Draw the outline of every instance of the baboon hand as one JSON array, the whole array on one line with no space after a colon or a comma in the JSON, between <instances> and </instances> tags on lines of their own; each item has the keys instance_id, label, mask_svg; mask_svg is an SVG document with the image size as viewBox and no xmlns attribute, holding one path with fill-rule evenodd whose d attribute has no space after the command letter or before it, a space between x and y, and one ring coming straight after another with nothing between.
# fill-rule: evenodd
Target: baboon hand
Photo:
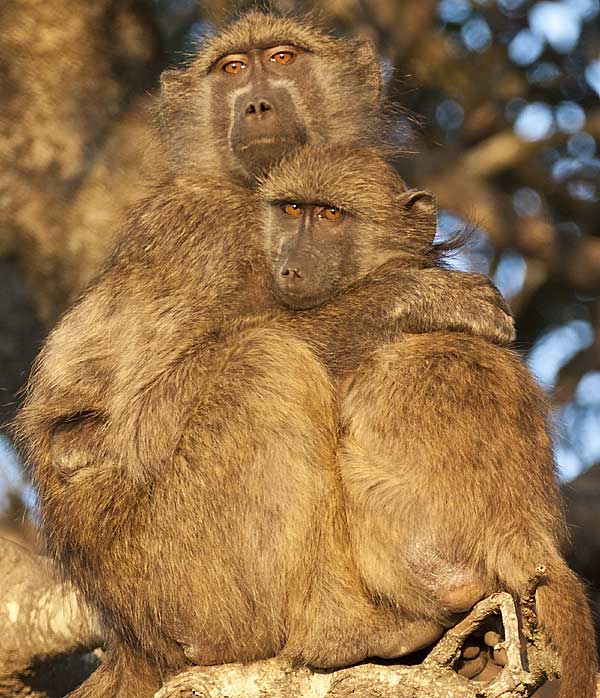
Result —
<instances>
[{"instance_id":1,"label":"baboon hand","mask_svg":"<svg viewBox=\"0 0 600 698\"><path fill-rule=\"evenodd\" d=\"M477 336L499 345L509 345L515 338L514 318L504 299L498 290L488 278L481 274L463 272L436 267L405 273L406 279L411 280L410 287L394 294L395 306L392 315L401 328L409 332L462 332Z\"/></svg>"},{"instance_id":2,"label":"baboon hand","mask_svg":"<svg viewBox=\"0 0 600 698\"><path fill-rule=\"evenodd\" d=\"M405 316L409 326L413 323L416 332L464 332L500 345L510 344L515 339L515 325L513 316L501 293L487 277L482 274L474 274L435 267L417 272L414 281L415 285L411 293L402 294L397 311L398 316Z\"/></svg>"},{"instance_id":3,"label":"baboon hand","mask_svg":"<svg viewBox=\"0 0 600 698\"><path fill-rule=\"evenodd\" d=\"M479 313L470 317L468 313L465 317L466 322L472 325L473 334L486 337L497 345L508 345L516 338L514 317L503 296L493 283L484 274L472 273L465 273L465 279L471 286L473 294L473 299L480 302Z\"/></svg>"}]
</instances>

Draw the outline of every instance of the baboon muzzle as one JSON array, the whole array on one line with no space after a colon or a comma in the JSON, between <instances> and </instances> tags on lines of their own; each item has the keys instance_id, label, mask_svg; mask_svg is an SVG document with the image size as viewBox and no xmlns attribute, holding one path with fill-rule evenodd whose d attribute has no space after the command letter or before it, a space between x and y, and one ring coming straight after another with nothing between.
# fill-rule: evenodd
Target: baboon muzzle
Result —
<instances>
[{"instance_id":1,"label":"baboon muzzle","mask_svg":"<svg viewBox=\"0 0 600 698\"><path fill-rule=\"evenodd\" d=\"M230 133L230 145L233 152L247 170L252 173L266 172L286 154L306 141L306 129L298 114L289 92L284 88L273 88L262 86L261 91L249 94L245 92L236 98L233 105L233 124Z\"/></svg>"}]
</instances>

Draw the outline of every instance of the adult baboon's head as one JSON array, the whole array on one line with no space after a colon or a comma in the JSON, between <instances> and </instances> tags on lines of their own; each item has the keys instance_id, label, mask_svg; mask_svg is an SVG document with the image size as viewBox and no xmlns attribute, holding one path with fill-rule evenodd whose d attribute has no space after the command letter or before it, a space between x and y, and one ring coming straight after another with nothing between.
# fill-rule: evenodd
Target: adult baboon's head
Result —
<instances>
[{"instance_id":1,"label":"adult baboon's head","mask_svg":"<svg viewBox=\"0 0 600 698\"><path fill-rule=\"evenodd\" d=\"M382 84L380 64L369 42L338 39L311 25L308 21L251 11L206 43L185 69L165 71L162 78L161 122L166 131L171 157L176 166L202 167L253 183L256 177L265 173L285 155L302 144L347 142L365 145L381 140Z\"/></svg>"}]
</instances>

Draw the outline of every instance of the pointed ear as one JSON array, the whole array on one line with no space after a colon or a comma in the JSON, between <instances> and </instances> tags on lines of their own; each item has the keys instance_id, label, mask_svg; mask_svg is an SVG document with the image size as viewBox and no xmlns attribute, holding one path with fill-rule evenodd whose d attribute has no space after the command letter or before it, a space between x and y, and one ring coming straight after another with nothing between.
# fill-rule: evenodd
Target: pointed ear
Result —
<instances>
[{"instance_id":1,"label":"pointed ear","mask_svg":"<svg viewBox=\"0 0 600 698\"><path fill-rule=\"evenodd\" d=\"M400 195L400 204L404 210L406 215L412 226L417 232L420 238L428 244L432 244L437 231L437 208L434 197L431 193L421 190L409 190Z\"/></svg>"},{"instance_id":2,"label":"pointed ear","mask_svg":"<svg viewBox=\"0 0 600 698\"><path fill-rule=\"evenodd\" d=\"M411 216L418 216L424 218L430 218L435 221L437 217L437 208L434 196L429 192L422 190L408 190L400 196L400 202L407 213Z\"/></svg>"}]
</instances>

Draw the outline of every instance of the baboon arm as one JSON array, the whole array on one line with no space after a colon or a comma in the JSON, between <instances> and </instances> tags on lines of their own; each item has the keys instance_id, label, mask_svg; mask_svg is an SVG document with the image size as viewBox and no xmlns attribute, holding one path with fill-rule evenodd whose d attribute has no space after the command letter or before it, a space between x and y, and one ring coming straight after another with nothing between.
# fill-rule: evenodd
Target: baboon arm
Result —
<instances>
[{"instance_id":1,"label":"baboon arm","mask_svg":"<svg viewBox=\"0 0 600 698\"><path fill-rule=\"evenodd\" d=\"M24 403L15 425L15 432L32 462L51 459L54 466L68 475L94 461L135 463L142 455L140 445L150 438L146 453L160 440L149 436L153 426L157 434L170 433L168 427L182 418L182 411L191 401L190 393L203 377L200 370L195 371L202 342L211 325L208 311L200 308L186 326L176 320L181 316L185 299L175 298L170 314L160 312L144 297L138 298L129 286L118 282L119 269L109 268L66 314L48 338L31 374ZM161 332L152 332L162 322ZM196 383L188 383L192 375ZM158 417L149 420L155 411Z\"/></svg>"},{"instance_id":2,"label":"baboon arm","mask_svg":"<svg viewBox=\"0 0 600 698\"><path fill-rule=\"evenodd\" d=\"M460 331L485 339L499 345L508 345L515 339L514 318L504 299L496 287L485 275L438 268L431 268L412 272L415 283L399 293L397 306L394 310L396 320L402 329L418 333L434 331Z\"/></svg>"},{"instance_id":3,"label":"baboon arm","mask_svg":"<svg viewBox=\"0 0 600 698\"><path fill-rule=\"evenodd\" d=\"M92 290L89 297L74 306L51 333L37 359L28 382L26 397L15 424L15 434L33 460L37 460L48 450L55 431L59 426L69 424L72 428L80 419L89 424L97 417L105 413L112 380L106 336L110 336L110 325L105 325L101 305L95 303L96 291Z\"/></svg>"},{"instance_id":4,"label":"baboon arm","mask_svg":"<svg viewBox=\"0 0 600 698\"><path fill-rule=\"evenodd\" d=\"M499 291L487 277L481 274L469 273L435 267L423 269L405 269L382 274L381 270L364 280L360 285L341 295L318 311L321 322L334 335L340 332L340 320L346 317L351 319L354 331L360 321L366 331L385 341L391 341L405 332L421 334L437 331L463 332L486 340L501 346L510 344L515 338L514 320L510 310Z\"/></svg>"},{"instance_id":5,"label":"baboon arm","mask_svg":"<svg viewBox=\"0 0 600 698\"><path fill-rule=\"evenodd\" d=\"M438 268L420 270L410 269L379 273L337 296L327 304L307 311L291 312L283 309L271 311L267 314L245 319L244 323L264 323L268 317L273 323L291 330L312 345L315 351L333 372L350 370L358 365L364 356L381 344L398 340L406 333L420 334L436 331L455 331L477 336L499 345L508 345L515 337L513 317L499 291L484 275L461 272Z\"/></svg>"}]
</instances>

